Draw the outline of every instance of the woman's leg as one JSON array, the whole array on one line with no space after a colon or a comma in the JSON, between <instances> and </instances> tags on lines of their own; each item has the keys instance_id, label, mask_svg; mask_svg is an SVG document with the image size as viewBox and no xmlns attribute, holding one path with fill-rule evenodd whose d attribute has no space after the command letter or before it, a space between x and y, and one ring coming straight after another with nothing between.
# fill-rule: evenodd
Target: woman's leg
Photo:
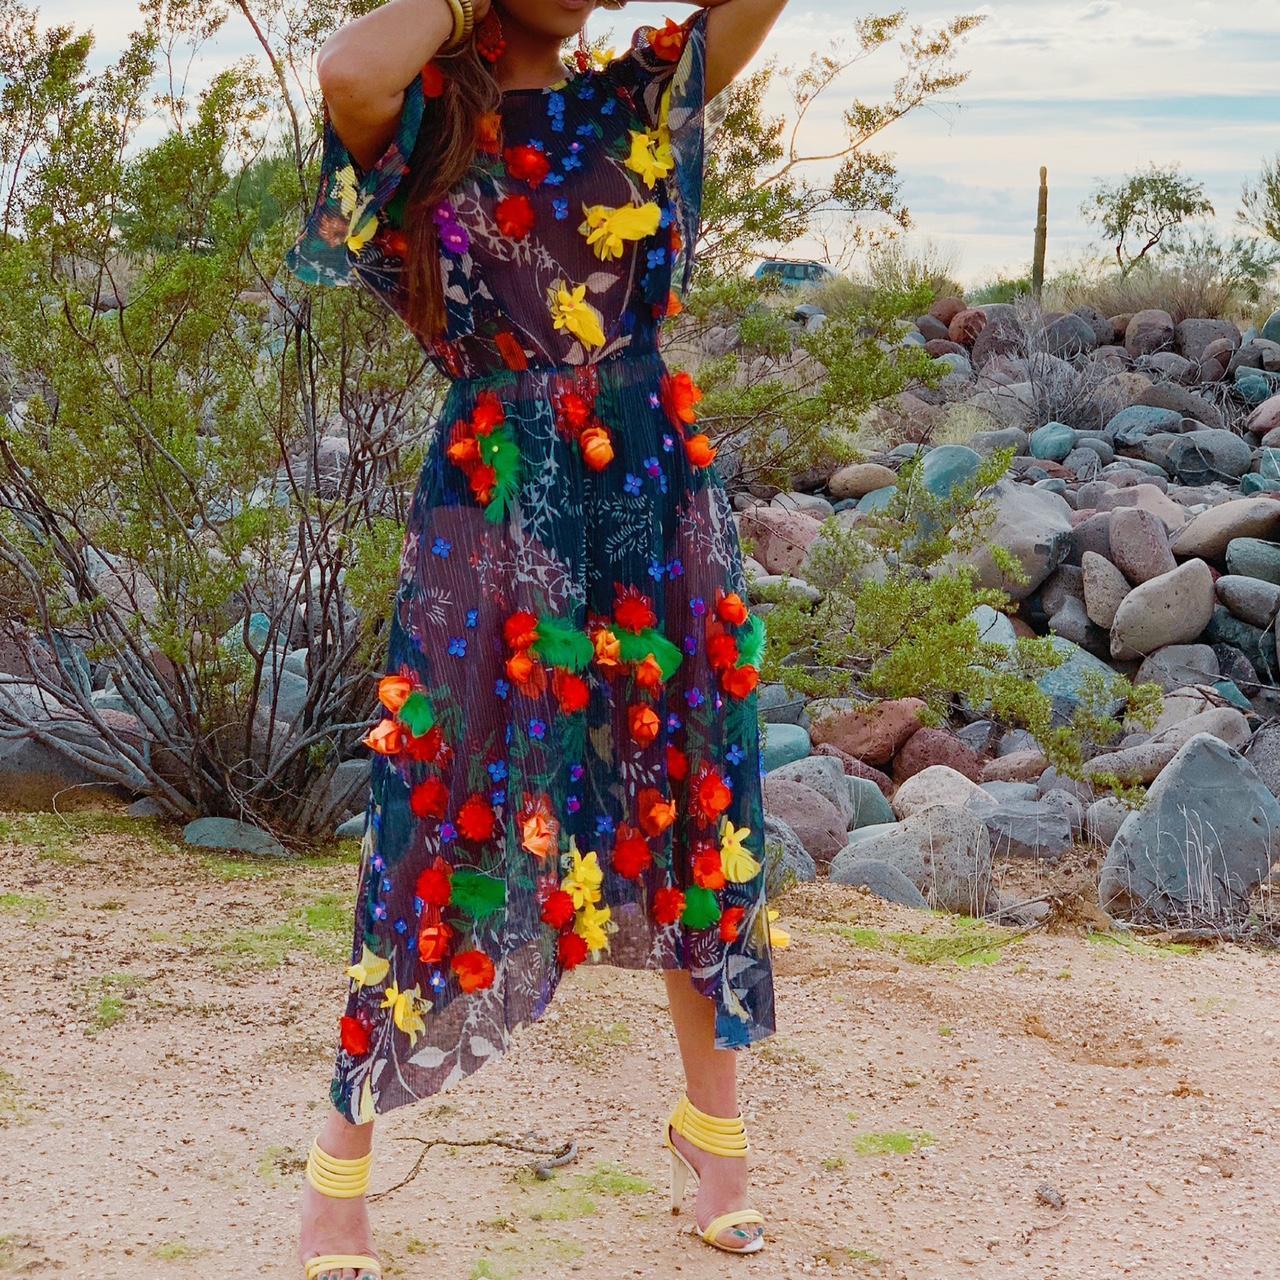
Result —
<instances>
[{"instance_id":1,"label":"woman's leg","mask_svg":"<svg viewBox=\"0 0 1280 1280\"><path fill-rule=\"evenodd\" d=\"M326 1254L366 1254L376 1258L365 1198L336 1198L323 1195L304 1177L301 1212L300 1259ZM332 1107L318 1136L320 1148L336 1158L351 1159L366 1155L372 1148L374 1122L354 1125ZM322 1274L318 1280L357 1280L372 1273L346 1268Z\"/></svg>"},{"instance_id":2,"label":"woman's leg","mask_svg":"<svg viewBox=\"0 0 1280 1280\"><path fill-rule=\"evenodd\" d=\"M686 1078L686 1091L692 1105L712 1115L730 1117L738 1114L736 1079L737 1051L714 1048L714 1007L711 1000L696 991L686 970L664 970L670 1008ZM716 1215L747 1206L747 1160L737 1156L714 1156L677 1135L672 1135L674 1143L700 1174L695 1210L698 1223L705 1225ZM720 1242L731 1247L742 1247L763 1231L756 1223L727 1229L719 1236Z\"/></svg>"}]
</instances>

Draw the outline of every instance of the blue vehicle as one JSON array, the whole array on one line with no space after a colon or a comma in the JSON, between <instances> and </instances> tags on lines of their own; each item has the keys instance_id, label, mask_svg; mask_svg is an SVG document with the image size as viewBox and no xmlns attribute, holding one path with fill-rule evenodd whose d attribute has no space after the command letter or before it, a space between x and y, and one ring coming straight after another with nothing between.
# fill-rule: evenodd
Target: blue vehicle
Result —
<instances>
[{"instance_id":1,"label":"blue vehicle","mask_svg":"<svg viewBox=\"0 0 1280 1280\"><path fill-rule=\"evenodd\" d=\"M755 279L786 287L797 287L820 283L838 278L838 273L825 264L814 260L795 260L776 258L768 258L761 262L754 273Z\"/></svg>"}]
</instances>

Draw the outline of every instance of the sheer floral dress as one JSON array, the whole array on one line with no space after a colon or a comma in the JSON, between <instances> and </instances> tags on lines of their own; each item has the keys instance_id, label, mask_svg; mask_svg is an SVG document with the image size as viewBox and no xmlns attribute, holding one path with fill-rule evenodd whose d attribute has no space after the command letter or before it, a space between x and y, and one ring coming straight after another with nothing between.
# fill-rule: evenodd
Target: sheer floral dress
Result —
<instances>
[{"instance_id":1,"label":"sheer floral dress","mask_svg":"<svg viewBox=\"0 0 1280 1280\"><path fill-rule=\"evenodd\" d=\"M439 224L448 332L422 345L451 384L409 513L384 675L370 692L372 758L345 1015L341 1017L331 1100L357 1123L448 1087L505 1051L513 1030L544 1013L564 972L583 962L690 970L694 985L714 1001L716 1045L739 1049L774 1031L772 964L766 906L756 696L762 625L746 610L740 552L726 494L696 420L699 391L687 374L671 374L658 351L658 327L687 284L699 222L706 10L683 23L637 29L626 52L548 89L505 92L500 111L479 120L476 164L433 215ZM442 73L431 63L409 85L396 139L368 173L361 173L326 120L319 198L285 265L305 283L366 286L403 317L404 190L418 132L429 127Z\"/></svg>"}]
</instances>

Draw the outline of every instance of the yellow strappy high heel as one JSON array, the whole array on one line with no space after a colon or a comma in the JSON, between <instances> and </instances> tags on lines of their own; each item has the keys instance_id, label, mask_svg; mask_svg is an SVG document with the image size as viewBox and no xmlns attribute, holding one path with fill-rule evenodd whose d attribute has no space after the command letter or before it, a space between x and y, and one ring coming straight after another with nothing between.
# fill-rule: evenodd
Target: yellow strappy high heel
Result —
<instances>
[{"instance_id":1,"label":"yellow strappy high heel","mask_svg":"<svg viewBox=\"0 0 1280 1280\"><path fill-rule=\"evenodd\" d=\"M332 1156L319 1147L318 1140L313 1140L306 1166L306 1177L321 1194L334 1198L352 1198L364 1195L369 1183L372 1160L372 1151L362 1157L347 1159ZM369 1273L381 1280L382 1270L379 1260L368 1255L346 1254L314 1255L305 1261L305 1280L314 1280L327 1272L355 1268L358 1277Z\"/></svg>"},{"instance_id":2,"label":"yellow strappy high heel","mask_svg":"<svg viewBox=\"0 0 1280 1280\"><path fill-rule=\"evenodd\" d=\"M746 1157L748 1145L742 1116L718 1117L699 1110L682 1094L669 1119L664 1134L664 1144L671 1153L671 1205L673 1213L679 1213L689 1175L697 1179L697 1171L671 1140L672 1130L694 1145L714 1155ZM705 1229L700 1230L695 1222L689 1230L709 1244L730 1253L753 1253L764 1247L762 1234L740 1247L723 1244L716 1238L727 1228L766 1221L759 1212L750 1207L727 1212L712 1219Z\"/></svg>"}]
</instances>

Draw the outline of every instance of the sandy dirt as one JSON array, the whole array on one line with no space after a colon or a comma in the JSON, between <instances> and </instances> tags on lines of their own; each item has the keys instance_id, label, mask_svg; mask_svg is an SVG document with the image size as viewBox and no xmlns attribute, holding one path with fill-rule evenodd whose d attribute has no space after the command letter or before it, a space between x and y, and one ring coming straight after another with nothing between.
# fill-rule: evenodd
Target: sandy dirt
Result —
<instances>
[{"instance_id":1,"label":"sandy dirt","mask_svg":"<svg viewBox=\"0 0 1280 1280\"><path fill-rule=\"evenodd\" d=\"M545 1020L520 1032L509 1054L452 1090L380 1120L372 1209L387 1276L509 1280L527 1277L793 1277L1241 1280L1280 1272L1280 1039L1276 1032L1280 955L1228 946L1185 952L1070 933L993 934L884 905L855 889L794 888L778 904L794 941L777 956L779 1033L742 1059L744 1108L754 1153L754 1200L769 1218L767 1249L755 1257L729 1258L684 1235L668 1210L659 1125L680 1084L660 978L594 965L570 974ZM66 1278L295 1276L294 1213L306 1149L323 1113L341 1003L356 849L298 864L224 860L177 846L170 828L75 812L69 816L0 814L0 907L6 927L0 1120L10 1155L0 1173L0 1275ZM576 1138L578 1157L545 1181L531 1174L533 1155L486 1141L530 1139L544 1151Z\"/></svg>"}]
</instances>

